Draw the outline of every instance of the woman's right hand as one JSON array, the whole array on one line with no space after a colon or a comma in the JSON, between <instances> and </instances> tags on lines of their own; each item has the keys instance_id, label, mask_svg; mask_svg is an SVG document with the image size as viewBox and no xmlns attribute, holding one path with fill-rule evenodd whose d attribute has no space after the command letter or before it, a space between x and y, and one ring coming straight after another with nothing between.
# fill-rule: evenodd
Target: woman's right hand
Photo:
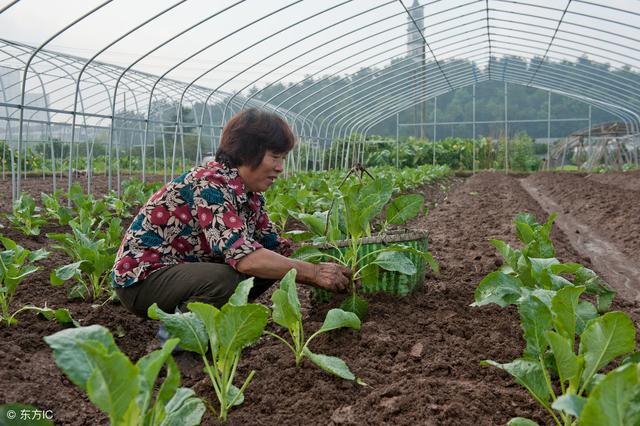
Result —
<instances>
[{"instance_id":1,"label":"woman's right hand","mask_svg":"<svg viewBox=\"0 0 640 426\"><path fill-rule=\"evenodd\" d=\"M348 268L335 263L324 262L315 265L315 273L314 282L317 287L334 292L346 292L349 290L349 286L353 272Z\"/></svg>"}]
</instances>

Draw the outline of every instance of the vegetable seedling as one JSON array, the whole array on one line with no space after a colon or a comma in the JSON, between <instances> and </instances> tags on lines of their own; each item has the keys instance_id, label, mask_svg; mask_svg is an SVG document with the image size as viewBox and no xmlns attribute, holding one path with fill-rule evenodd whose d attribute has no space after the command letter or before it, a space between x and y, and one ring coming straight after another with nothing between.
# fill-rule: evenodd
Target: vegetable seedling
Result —
<instances>
[{"instance_id":1,"label":"vegetable seedling","mask_svg":"<svg viewBox=\"0 0 640 426\"><path fill-rule=\"evenodd\" d=\"M295 279L297 270L291 269L280 282L280 288L273 293L272 298L273 303L272 314L274 322L287 329L291 338L291 343L277 334L268 331L264 332L276 338L285 344L294 354L296 366L299 366L303 358L306 357L322 369L327 372L347 380L355 380L359 383L364 384L350 370L343 360L337 357L313 353L309 348L311 341L321 334L336 329L346 327L359 330L361 326L361 322L357 315L351 312L347 312L341 309L331 309L327 314L322 327L305 340L302 318Z\"/></svg>"}]
</instances>

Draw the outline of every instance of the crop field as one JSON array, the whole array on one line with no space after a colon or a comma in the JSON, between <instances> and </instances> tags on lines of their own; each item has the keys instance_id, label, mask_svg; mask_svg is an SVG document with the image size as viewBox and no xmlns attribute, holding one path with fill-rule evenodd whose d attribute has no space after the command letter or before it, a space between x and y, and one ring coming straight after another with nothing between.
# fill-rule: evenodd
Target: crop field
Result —
<instances>
[{"instance_id":1,"label":"crop field","mask_svg":"<svg viewBox=\"0 0 640 426\"><path fill-rule=\"evenodd\" d=\"M381 293L359 293L369 304L361 323L318 335L311 345L313 352L341 358L358 380L345 380L316 367L307 355L297 367L293 352L273 335L286 336L286 326L270 320L262 337L244 350L237 366L237 387L254 370L253 380L244 391L244 402L229 411L227 424L377 424L490 425L505 424L515 417L528 418L540 425L563 424L574 408L562 394L587 395L579 378L564 376L568 367L560 359L559 342L567 332L556 318L564 315L554 302L575 289L573 326L580 337L580 358L592 375L610 372L637 349L636 327L640 318L640 171L588 175L558 172L515 175L490 171L458 177L445 169L431 170L430 178L393 180L396 194L422 194L425 211L398 227L428 231L429 250L439 265L438 273L427 267L423 284L406 296ZM18 323L0 326L0 403L17 401L53 412L56 424L81 425L109 424L109 418L90 401L85 393L58 368L45 337L72 328L26 310L14 316ZM25 306L65 308L82 327L97 324L110 330L119 349L134 362L158 348L157 321L136 317L105 294L92 298L95 291L90 285L84 299L70 299L73 278L59 286L52 286L52 272L75 261L50 236L71 231L48 216L38 235L26 236L3 218L2 234L32 252L43 247L52 254L33 263L42 267L19 284L9 307L10 314ZM181 384L217 410L218 400L199 354L189 351L173 353L181 378ZM320 300L305 287L298 285L301 319L306 336L320 329L328 311L344 303L345 295L328 301ZM549 232L555 256L563 266L535 269L542 260L544 228L513 224L519 213L530 213L537 223L544 224L555 211L557 217ZM508 250L492 239L529 254L530 272L540 287L528 285L523 271L511 259ZM299 204L325 209L320 190L307 180L297 188L309 188L308 193L291 194ZM593 391L584 406L585 424L599 424L593 407L621 407L624 401L598 401ZM547 402L547 409L507 372L520 358L529 363L528 377L520 376L538 398ZM617 342L600 351L607 362L591 363L596 328ZM40 202L40 192L51 193L50 181L29 177L23 183L23 190ZM524 288L502 287L488 281L507 266L515 268L506 276L526 282ZM287 218L272 214L289 230L305 230L310 210ZM532 384L540 370L535 362L553 357L557 360L546 365L551 373L538 376L555 382L551 390ZM545 300L552 300L548 326L532 324L530 320L544 318ZM2 206L10 205L10 182L4 181ZM201 424L219 424L215 415L207 409ZM609 375L630 370L622 367L605 377L596 375L604 393ZM105 178L96 177L95 193L106 193ZM256 301L272 309L272 290ZM624 335L616 335L607 327L614 319ZM537 239L528 241L524 229L533 229ZM531 337L541 326L547 340ZM127 227L131 220L123 211L121 226ZM567 404L564 409L549 408L559 400ZM268 203L285 192L276 193L267 196ZM536 308L536 314L529 317L526 310ZM490 360L501 369L480 362ZM66 189L64 179L57 183Z\"/></svg>"}]
</instances>

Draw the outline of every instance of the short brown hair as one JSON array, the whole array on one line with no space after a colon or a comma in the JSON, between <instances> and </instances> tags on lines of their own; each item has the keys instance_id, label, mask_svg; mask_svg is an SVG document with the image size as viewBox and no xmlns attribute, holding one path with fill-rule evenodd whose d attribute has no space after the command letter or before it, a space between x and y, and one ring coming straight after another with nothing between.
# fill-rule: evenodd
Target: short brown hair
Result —
<instances>
[{"instance_id":1,"label":"short brown hair","mask_svg":"<svg viewBox=\"0 0 640 426\"><path fill-rule=\"evenodd\" d=\"M272 112L251 108L235 114L224 127L219 146L216 155L216 160L224 163L231 167L248 166L254 169L258 167L262 161L267 150L280 154L290 151L295 146L295 137L289 125L278 115Z\"/></svg>"}]
</instances>

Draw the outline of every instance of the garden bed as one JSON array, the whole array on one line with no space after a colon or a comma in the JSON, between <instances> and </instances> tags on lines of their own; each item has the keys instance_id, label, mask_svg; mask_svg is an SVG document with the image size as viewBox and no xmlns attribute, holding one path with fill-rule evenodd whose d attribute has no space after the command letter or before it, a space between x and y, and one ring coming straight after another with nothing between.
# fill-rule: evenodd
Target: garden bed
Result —
<instances>
[{"instance_id":1,"label":"garden bed","mask_svg":"<svg viewBox=\"0 0 640 426\"><path fill-rule=\"evenodd\" d=\"M527 194L516 177L495 173L482 173L448 185L450 191L427 216L414 221L410 226L428 230L431 251L440 262L441 276L428 275L423 288L403 299L381 294L366 296L370 303L370 314L360 331L340 330L319 337L312 345L315 352L341 357L368 386L362 386L327 375L306 360L296 370L292 354L274 338L266 337L244 353L239 372L242 378L253 368L257 374L245 394L245 403L230 413L229 424L379 424L488 425L505 424L511 417L524 416L546 424L548 418L525 391L504 373L478 365L483 358L504 362L519 356L523 348L518 316L513 307L506 309L495 307L471 308L474 290L481 279L501 264L500 257L488 242L488 238L498 238L517 246L511 222L518 212L529 211L544 221L547 216L538 203ZM20 316L18 326L0 329L0 386L4 389L0 402L30 403L53 412L57 423L73 425L108 424L107 420L55 366L50 349L41 338L62 329L57 323L43 321L26 312ZM43 262L46 269L35 274L20 287L13 302L13 309L27 303L67 308L83 325L101 324L113 331L117 343L130 358L137 359L157 346L155 334L158 323L135 317L117 303L94 307L85 302L67 302L63 289L50 287L49 274L52 267L66 262L62 254L54 254ZM214 402L215 396L197 355L188 353L176 354L184 386L193 387L197 394ZM577 261L591 268L590 259L573 249L565 235L555 228L552 235L560 260ZM544 188L550 194L569 194L579 178L551 175L531 178L546 182ZM302 295L305 326L314 330L319 327L329 306L312 304L305 290ZM606 205L615 192L590 182L590 202L595 206ZM3 233L29 249L49 244L44 236L30 239L5 228ZM50 183L37 178L23 180L23 188L34 194L50 191ZM618 299L613 306L629 313L636 323L640 315L640 306ZM629 209L620 208L608 213L620 223L635 223ZM620 250L637 251L636 240L617 239ZM596 220L589 226L613 238L618 234L607 232L607 225ZM203 424L218 424L211 414L206 414ZM562 213L576 215L578 220L588 220L574 209ZM10 194L10 182L3 182L3 195ZM441 194L437 183L425 192ZM41 234L59 229L47 226ZM267 295L262 301L270 305Z\"/></svg>"}]
</instances>

